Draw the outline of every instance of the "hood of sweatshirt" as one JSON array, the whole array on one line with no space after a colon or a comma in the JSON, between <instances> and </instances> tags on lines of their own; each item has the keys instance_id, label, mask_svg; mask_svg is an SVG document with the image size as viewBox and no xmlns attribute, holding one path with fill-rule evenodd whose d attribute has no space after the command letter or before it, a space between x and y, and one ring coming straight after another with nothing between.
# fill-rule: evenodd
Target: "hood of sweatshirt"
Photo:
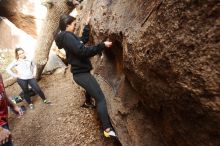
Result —
<instances>
[{"instance_id":1,"label":"hood of sweatshirt","mask_svg":"<svg viewBox=\"0 0 220 146\"><path fill-rule=\"evenodd\" d=\"M64 31L59 32L56 36L55 41L58 48L61 49L64 47L63 42L64 36L66 32Z\"/></svg>"}]
</instances>

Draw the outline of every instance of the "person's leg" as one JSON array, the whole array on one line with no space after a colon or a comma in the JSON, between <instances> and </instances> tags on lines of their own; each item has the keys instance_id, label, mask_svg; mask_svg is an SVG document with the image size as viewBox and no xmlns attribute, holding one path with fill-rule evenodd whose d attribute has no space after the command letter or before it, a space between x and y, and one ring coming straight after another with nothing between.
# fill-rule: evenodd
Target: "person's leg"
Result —
<instances>
[{"instance_id":1,"label":"person's leg","mask_svg":"<svg viewBox=\"0 0 220 146\"><path fill-rule=\"evenodd\" d=\"M37 79L32 78L34 79L29 79L28 82L31 87L34 91L34 93L35 91L37 95L38 94L42 99L43 100L47 99L46 98L43 92L39 86L36 80Z\"/></svg>"},{"instance_id":2,"label":"person's leg","mask_svg":"<svg viewBox=\"0 0 220 146\"><path fill-rule=\"evenodd\" d=\"M94 77L89 73L82 73L80 74L74 75L73 77L76 83L78 84L85 89L88 94L95 98L97 107L97 111L102 124L102 126L104 130L111 127L111 125L108 114L106 104L104 95L98 83Z\"/></svg>"},{"instance_id":3,"label":"person's leg","mask_svg":"<svg viewBox=\"0 0 220 146\"><path fill-rule=\"evenodd\" d=\"M89 95L89 94L86 90L85 92L85 98L86 98L85 102L87 103L91 103L91 95Z\"/></svg>"},{"instance_id":4,"label":"person's leg","mask_svg":"<svg viewBox=\"0 0 220 146\"><path fill-rule=\"evenodd\" d=\"M90 96L92 95L88 95L90 94L86 91L85 92L85 101L81 107L86 108L95 108L96 107L95 100L95 99Z\"/></svg>"},{"instance_id":5,"label":"person's leg","mask_svg":"<svg viewBox=\"0 0 220 146\"><path fill-rule=\"evenodd\" d=\"M27 80L17 79L17 82L23 91L24 93L24 98L28 104L32 104L29 94L28 83L28 81Z\"/></svg>"}]
</instances>

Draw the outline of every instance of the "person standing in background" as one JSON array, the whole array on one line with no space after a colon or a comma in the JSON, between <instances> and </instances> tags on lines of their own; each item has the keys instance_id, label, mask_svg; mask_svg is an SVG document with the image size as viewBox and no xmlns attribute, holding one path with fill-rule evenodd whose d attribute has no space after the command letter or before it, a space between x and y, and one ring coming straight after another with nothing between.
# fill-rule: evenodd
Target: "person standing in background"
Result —
<instances>
[{"instance_id":1,"label":"person standing in background","mask_svg":"<svg viewBox=\"0 0 220 146\"><path fill-rule=\"evenodd\" d=\"M31 100L28 86L29 84L34 91L35 92L40 96L45 104L49 104L52 103L48 101L45 96L43 92L37 82L35 78L36 72L36 66L33 61L32 61L26 57L24 50L21 48L16 48L15 51L15 55L16 59L6 68L6 71L12 76L16 78L17 78L17 82L23 91L24 93L24 97L26 101L29 105L30 109L34 109L34 106ZM16 70L16 72L13 71L14 67Z\"/></svg>"}]
</instances>

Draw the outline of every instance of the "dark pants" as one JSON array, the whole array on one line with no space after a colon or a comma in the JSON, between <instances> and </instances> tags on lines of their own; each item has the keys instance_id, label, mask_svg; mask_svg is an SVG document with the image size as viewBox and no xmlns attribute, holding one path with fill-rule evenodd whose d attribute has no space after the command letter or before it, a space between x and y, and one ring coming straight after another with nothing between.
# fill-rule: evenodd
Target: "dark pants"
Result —
<instances>
[{"instance_id":1,"label":"dark pants","mask_svg":"<svg viewBox=\"0 0 220 146\"><path fill-rule=\"evenodd\" d=\"M39 86L36 80L37 79L32 78L34 79L29 79L25 80L21 79L17 79L17 81L24 93L24 97L27 103L29 104L33 103L32 102L30 98L30 95L28 85L30 85L32 89L33 89L35 93L39 95L42 99L43 100L45 100L46 99L44 94L40 87Z\"/></svg>"},{"instance_id":2,"label":"dark pants","mask_svg":"<svg viewBox=\"0 0 220 146\"><path fill-rule=\"evenodd\" d=\"M4 144L0 144L0 146L13 146L11 138L8 140L9 141ZM9 127L7 123L6 125L2 126L4 128L9 130Z\"/></svg>"},{"instance_id":3,"label":"dark pants","mask_svg":"<svg viewBox=\"0 0 220 146\"><path fill-rule=\"evenodd\" d=\"M91 104L92 102L92 100L91 97L92 99L91 94L90 96L88 92L85 92L85 98L86 98L85 102Z\"/></svg>"},{"instance_id":4,"label":"dark pants","mask_svg":"<svg viewBox=\"0 0 220 146\"><path fill-rule=\"evenodd\" d=\"M111 126L108 113L107 110L106 104L105 97L98 83L94 77L89 73L81 73L79 74L73 75L73 78L77 84L84 88L89 95L95 98L96 102L97 109L98 115L101 121L103 129L110 128Z\"/></svg>"}]
</instances>

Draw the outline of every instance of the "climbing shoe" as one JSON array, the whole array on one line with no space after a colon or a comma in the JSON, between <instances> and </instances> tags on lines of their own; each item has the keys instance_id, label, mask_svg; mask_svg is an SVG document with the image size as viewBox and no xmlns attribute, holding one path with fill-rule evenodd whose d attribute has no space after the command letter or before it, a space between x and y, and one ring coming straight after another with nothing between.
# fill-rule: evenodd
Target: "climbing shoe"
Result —
<instances>
[{"instance_id":1,"label":"climbing shoe","mask_svg":"<svg viewBox=\"0 0 220 146\"><path fill-rule=\"evenodd\" d=\"M51 102L46 99L42 101L46 104L51 104Z\"/></svg>"},{"instance_id":2,"label":"climbing shoe","mask_svg":"<svg viewBox=\"0 0 220 146\"><path fill-rule=\"evenodd\" d=\"M34 109L34 105L33 104L29 104L29 108L33 110Z\"/></svg>"},{"instance_id":3,"label":"climbing shoe","mask_svg":"<svg viewBox=\"0 0 220 146\"><path fill-rule=\"evenodd\" d=\"M75 7L80 4L83 0L66 0L66 4L71 7Z\"/></svg>"},{"instance_id":4,"label":"climbing shoe","mask_svg":"<svg viewBox=\"0 0 220 146\"><path fill-rule=\"evenodd\" d=\"M93 104L92 103L84 102L83 106L82 104L81 107L86 108L93 108L97 107Z\"/></svg>"},{"instance_id":5,"label":"climbing shoe","mask_svg":"<svg viewBox=\"0 0 220 146\"><path fill-rule=\"evenodd\" d=\"M117 138L115 131L111 128L109 130L105 130L104 132L104 136L108 138L110 137Z\"/></svg>"}]
</instances>

